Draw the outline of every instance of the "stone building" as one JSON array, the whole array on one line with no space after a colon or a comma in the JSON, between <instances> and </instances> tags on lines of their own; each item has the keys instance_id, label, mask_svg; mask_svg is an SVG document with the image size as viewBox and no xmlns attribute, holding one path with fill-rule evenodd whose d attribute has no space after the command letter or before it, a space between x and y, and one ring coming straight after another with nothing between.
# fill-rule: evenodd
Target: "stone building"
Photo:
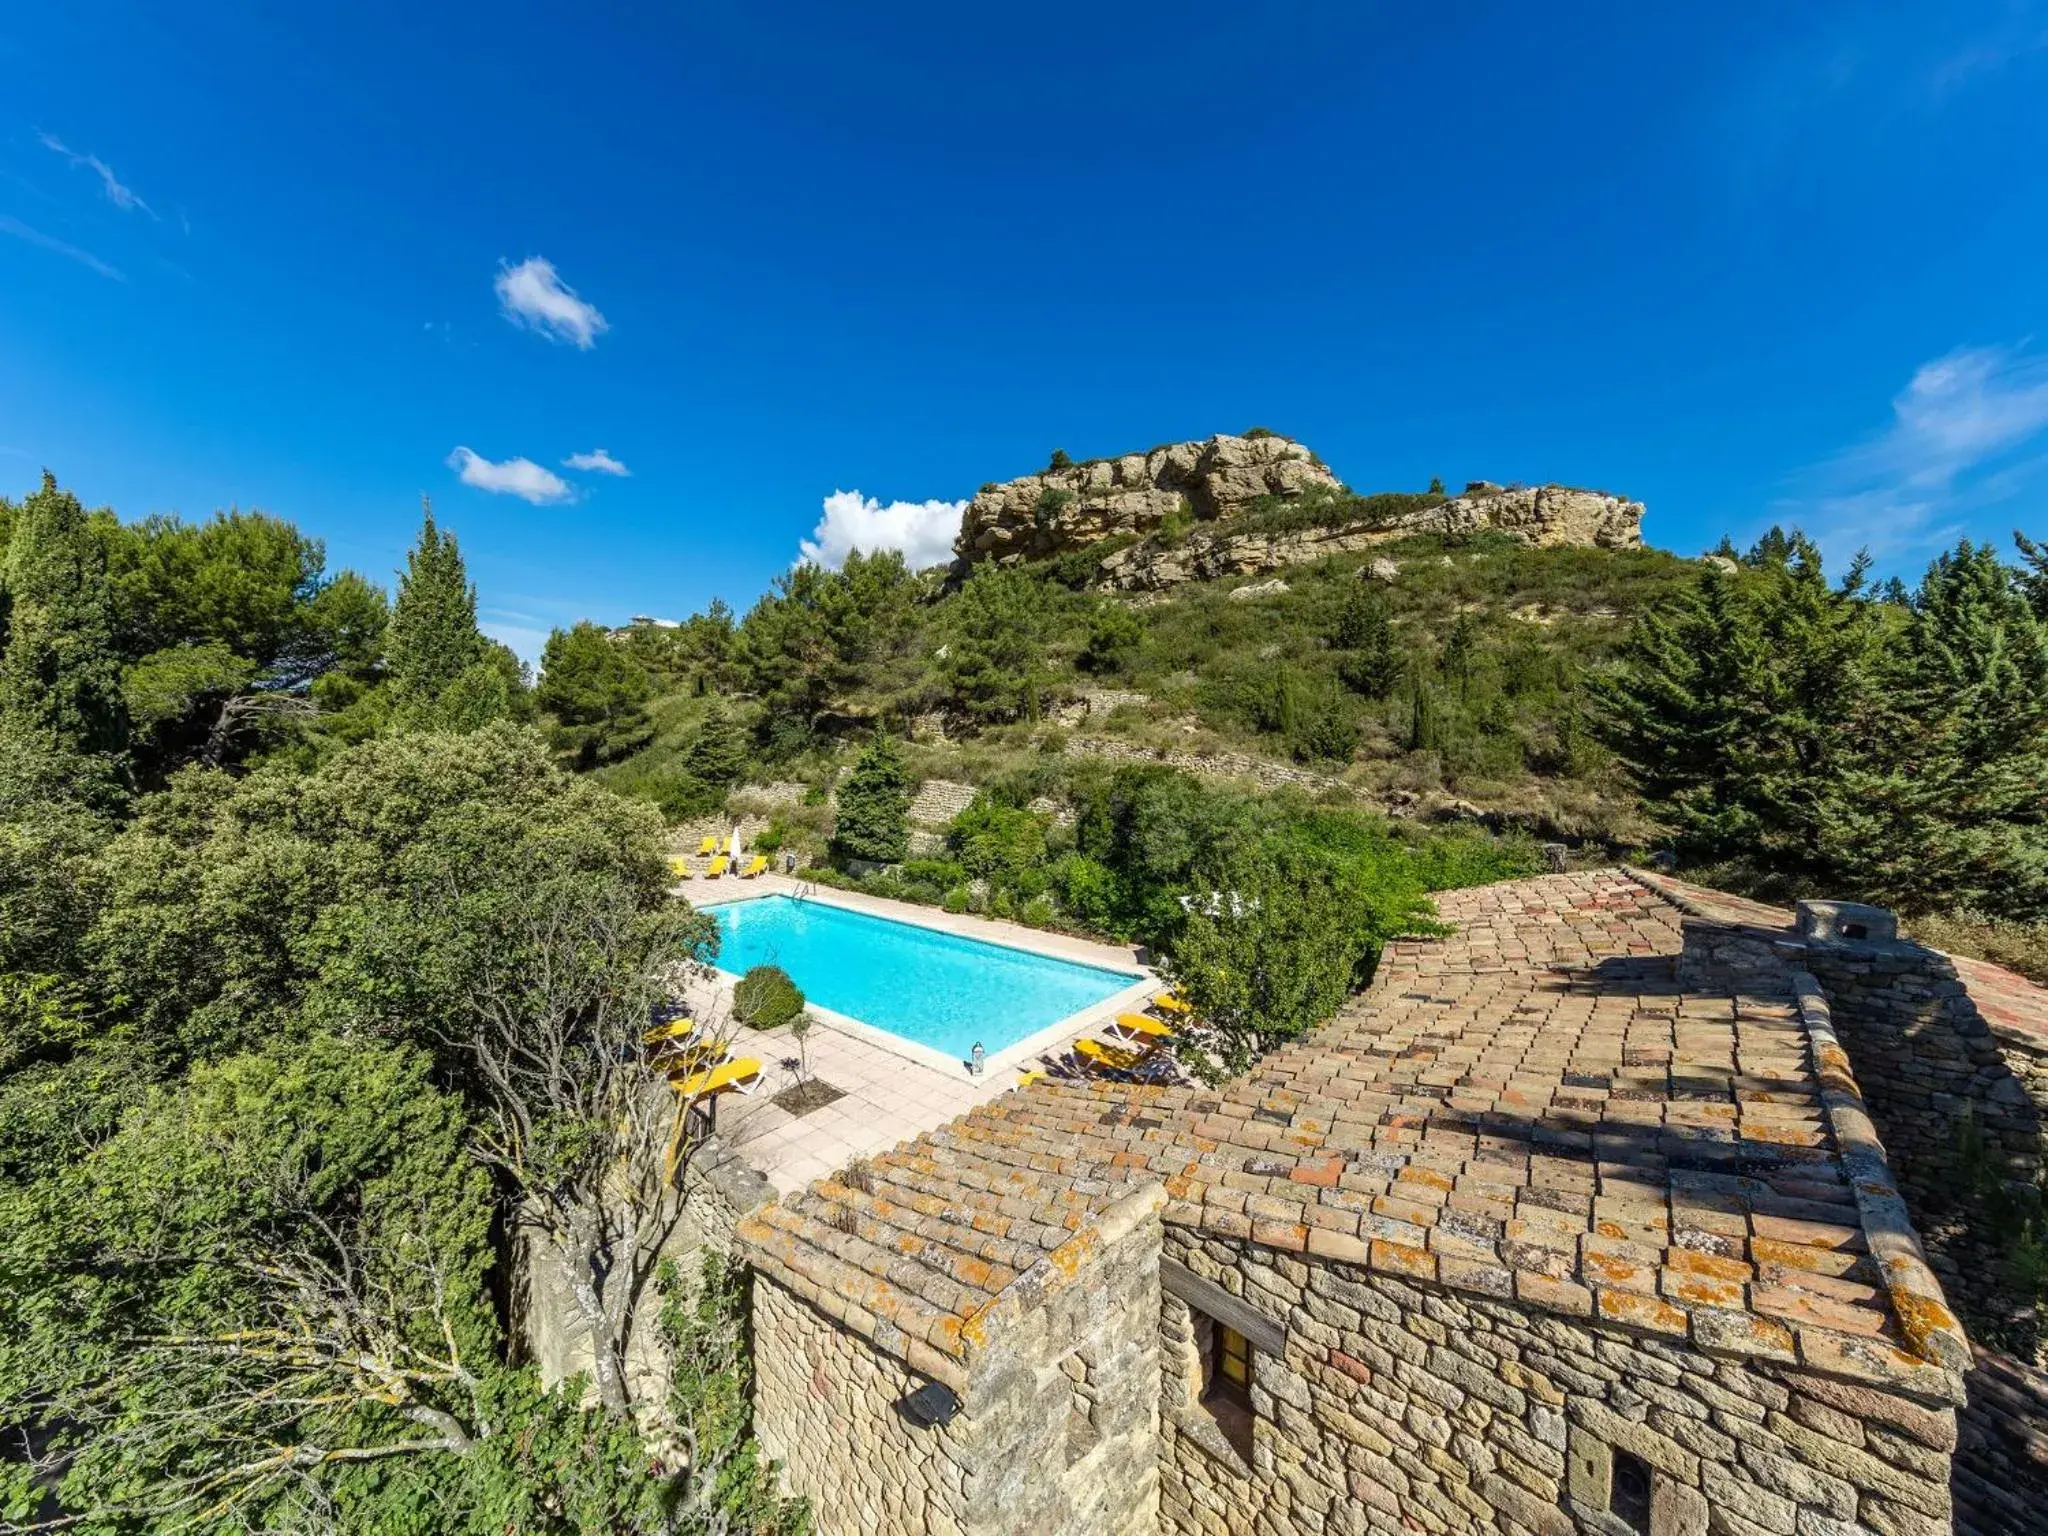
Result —
<instances>
[{"instance_id":1,"label":"stone building","mask_svg":"<svg viewBox=\"0 0 2048 1536\"><path fill-rule=\"evenodd\" d=\"M1053 1080L1025 1088L741 1219L739 1246L754 1268L758 1435L827 1532L1226 1533L1480 1532L1809 1536L2039 1528L2042 1518L2001 1474L1952 1487L1971 1351L1915 1230L1839 1033L1871 1032L1872 1002L1896 1002L1886 935L1822 910L1797 934L1786 914L1626 871L1516 881L1440 898L1452 937L1391 945L1372 985L1327 1025L1220 1089ZM1911 1050L1886 1062L1887 1091L1909 1118L1939 1112ZM1920 1017L1957 996L1913 971ZM1966 1441L1979 1472L2027 1445Z\"/></svg>"}]
</instances>

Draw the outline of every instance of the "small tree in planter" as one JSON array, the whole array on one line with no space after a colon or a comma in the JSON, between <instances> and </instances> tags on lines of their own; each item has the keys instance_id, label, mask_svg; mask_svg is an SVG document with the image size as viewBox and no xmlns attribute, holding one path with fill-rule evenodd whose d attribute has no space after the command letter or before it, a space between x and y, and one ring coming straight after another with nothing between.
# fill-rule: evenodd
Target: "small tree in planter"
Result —
<instances>
[{"instance_id":1,"label":"small tree in planter","mask_svg":"<svg viewBox=\"0 0 2048 1536\"><path fill-rule=\"evenodd\" d=\"M839 792L833 848L838 857L884 864L901 862L908 853L908 810L913 796L909 775L895 741L879 731L860 757Z\"/></svg>"},{"instance_id":2,"label":"small tree in planter","mask_svg":"<svg viewBox=\"0 0 2048 1536\"><path fill-rule=\"evenodd\" d=\"M732 1005L734 1014L742 1023L756 1030L771 1030L790 1023L803 1015L805 997L785 971L775 965L763 964L751 968L735 986Z\"/></svg>"}]
</instances>

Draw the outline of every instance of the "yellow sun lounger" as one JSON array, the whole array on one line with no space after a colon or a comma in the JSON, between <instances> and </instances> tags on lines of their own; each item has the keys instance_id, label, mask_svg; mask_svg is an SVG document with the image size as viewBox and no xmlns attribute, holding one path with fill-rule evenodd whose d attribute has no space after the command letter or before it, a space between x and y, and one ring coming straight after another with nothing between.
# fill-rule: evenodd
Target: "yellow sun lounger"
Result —
<instances>
[{"instance_id":1,"label":"yellow sun lounger","mask_svg":"<svg viewBox=\"0 0 2048 1536\"><path fill-rule=\"evenodd\" d=\"M1127 1044L1149 1046L1172 1037L1176 1032L1172 1025L1148 1015L1133 1013L1121 1013L1110 1027L1111 1033L1122 1038Z\"/></svg>"},{"instance_id":2,"label":"yellow sun lounger","mask_svg":"<svg viewBox=\"0 0 2048 1536\"><path fill-rule=\"evenodd\" d=\"M702 838L696 854L700 857L709 857L718 852L718 837L715 834Z\"/></svg>"},{"instance_id":3,"label":"yellow sun lounger","mask_svg":"<svg viewBox=\"0 0 2048 1536\"><path fill-rule=\"evenodd\" d=\"M1136 1069L1152 1053L1148 1050L1133 1050L1107 1045L1091 1039L1082 1039L1075 1042L1073 1048L1075 1052L1091 1070L1121 1071L1126 1072Z\"/></svg>"},{"instance_id":4,"label":"yellow sun lounger","mask_svg":"<svg viewBox=\"0 0 2048 1536\"><path fill-rule=\"evenodd\" d=\"M706 872L706 878L715 879L724 875L730 867L730 858L724 854L713 859Z\"/></svg>"},{"instance_id":5,"label":"yellow sun lounger","mask_svg":"<svg viewBox=\"0 0 2048 1536\"><path fill-rule=\"evenodd\" d=\"M684 1041L694 1034L697 1026L694 1020L686 1017L679 1017L648 1029L643 1035L643 1043L651 1047L663 1046Z\"/></svg>"},{"instance_id":6,"label":"yellow sun lounger","mask_svg":"<svg viewBox=\"0 0 2048 1536\"><path fill-rule=\"evenodd\" d=\"M1150 1007L1173 1015L1185 1015L1193 1013L1191 1006L1174 992L1166 992L1154 996L1149 1002Z\"/></svg>"},{"instance_id":7,"label":"yellow sun lounger","mask_svg":"<svg viewBox=\"0 0 2048 1536\"><path fill-rule=\"evenodd\" d=\"M1018 1076L1018 1086L1021 1088L1030 1086L1037 1082L1045 1080L1048 1075L1044 1069L1020 1069Z\"/></svg>"},{"instance_id":8,"label":"yellow sun lounger","mask_svg":"<svg viewBox=\"0 0 2048 1536\"><path fill-rule=\"evenodd\" d=\"M741 879L755 879L768 869L770 861L767 856L756 855L739 874Z\"/></svg>"},{"instance_id":9,"label":"yellow sun lounger","mask_svg":"<svg viewBox=\"0 0 2048 1536\"><path fill-rule=\"evenodd\" d=\"M673 856L668 859L668 866L672 875L679 879L687 879L692 878L692 873L688 866L685 858L681 856Z\"/></svg>"},{"instance_id":10,"label":"yellow sun lounger","mask_svg":"<svg viewBox=\"0 0 2048 1536\"><path fill-rule=\"evenodd\" d=\"M750 1095L761 1082L761 1062L754 1058L742 1058L727 1061L713 1068L684 1074L670 1074L670 1086L684 1099L693 1099L729 1089L742 1095Z\"/></svg>"}]
</instances>

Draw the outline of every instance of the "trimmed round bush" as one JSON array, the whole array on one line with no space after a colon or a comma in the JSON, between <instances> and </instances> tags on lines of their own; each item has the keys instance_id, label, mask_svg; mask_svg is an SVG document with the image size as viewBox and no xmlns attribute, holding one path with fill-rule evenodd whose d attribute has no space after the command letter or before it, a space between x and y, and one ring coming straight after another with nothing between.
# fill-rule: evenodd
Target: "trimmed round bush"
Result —
<instances>
[{"instance_id":1,"label":"trimmed round bush","mask_svg":"<svg viewBox=\"0 0 2048 1536\"><path fill-rule=\"evenodd\" d=\"M770 1030L791 1022L804 1008L804 995L784 970L777 966L764 964L751 968L736 985L733 1000L734 1014L744 1025L759 1030Z\"/></svg>"}]
</instances>

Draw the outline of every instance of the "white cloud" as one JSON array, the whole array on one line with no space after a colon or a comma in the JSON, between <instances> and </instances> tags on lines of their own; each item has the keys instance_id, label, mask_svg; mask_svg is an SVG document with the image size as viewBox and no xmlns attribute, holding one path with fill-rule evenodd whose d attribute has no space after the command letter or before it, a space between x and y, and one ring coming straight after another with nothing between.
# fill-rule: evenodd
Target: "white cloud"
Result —
<instances>
[{"instance_id":1,"label":"white cloud","mask_svg":"<svg viewBox=\"0 0 2048 1536\"><path fill-rule=\"evenodd\" d=\"M604 448L598 448L590 452L573 454L563 461L566 467L583 472L598 472L623 477L630 475L628 467L613 457Z\"/></svg>"},{"instance_id":2,"label":"white cloud","mask_svg":"<svg viewBox=\"0 0 2048 1536\"><path fill-rule=\"evenodd\" d=\"M1883 432L1819 464L1804 475L1779 511L1802 519L1819 538L1868 547L1878 557L1927 550L1950 541L1963 530L1963 514L2010 499L2035 478L2044 461L2037 450L2048 431L2048 359L2008 347L1963 348L1922 365L1892 401L1893 420Z\"/></svg>"},{"instance_id":3,"label":"white cloud","mask_svg":"<svg viewBox=\"0 0 2048 1536\"><path fill-rule=\"evenodd\" d=\"M458 446L446 461L464 484L494 493L515 495L538 506L573 500L575 493L570 485L550 470L524 457L495 462L484 458L465 446Z\"/></svg>"},{"instance_id":4,"label":"white cloud","mask_svg":"<svg viewBox=\"0 0 2048 1536\"><path fill-rule=\"evenodd\" d=\"M601 312L562 282L551 262L535 256L515 266L502 265L494 285L505 317L514 324L537 331L557 341L566 341L585 351L593 347L596 337L610 328Z\"/></svg>"},{"instance_id":5,"label":"white cloud","mask_svg":"<svg viewBox=\"0 0 2048 1536\"><path fill-rule=\"evenodd\" d=\"M154 219L158 216L140 196L120 181L110 167L97 156L74 151L53 135L43 132L37 136L47 148L63 157L74 167L88 168L98 175L107 199L125 211L139 211Z\"/></svg>"},{"instance_id":6,"label":"white cloud","mask_svg":"<svg viewBox=\"0 0 2048 1536\"><path fill-rule=\"evenodd\" d=\"M801 542L801 560L836 570L854 549L870 553L882 549L900 550L910 568L917 571L949 560L966 501L892 502L885 505L856 491L837 491L823 500L822 515L810 538Z\"/></svg>"},{"instance_id":7,"label":"white cloud","mask_svg":"<svg viewBox=\"0 0 2048 1536\"><path fill-rule=\"evenodd\" d=\"M10 216L0 214L0 233L17 238L73 260L112 280L126 282L124 274L92 254L33 228Z\"/></svg>"}]
</instances>

